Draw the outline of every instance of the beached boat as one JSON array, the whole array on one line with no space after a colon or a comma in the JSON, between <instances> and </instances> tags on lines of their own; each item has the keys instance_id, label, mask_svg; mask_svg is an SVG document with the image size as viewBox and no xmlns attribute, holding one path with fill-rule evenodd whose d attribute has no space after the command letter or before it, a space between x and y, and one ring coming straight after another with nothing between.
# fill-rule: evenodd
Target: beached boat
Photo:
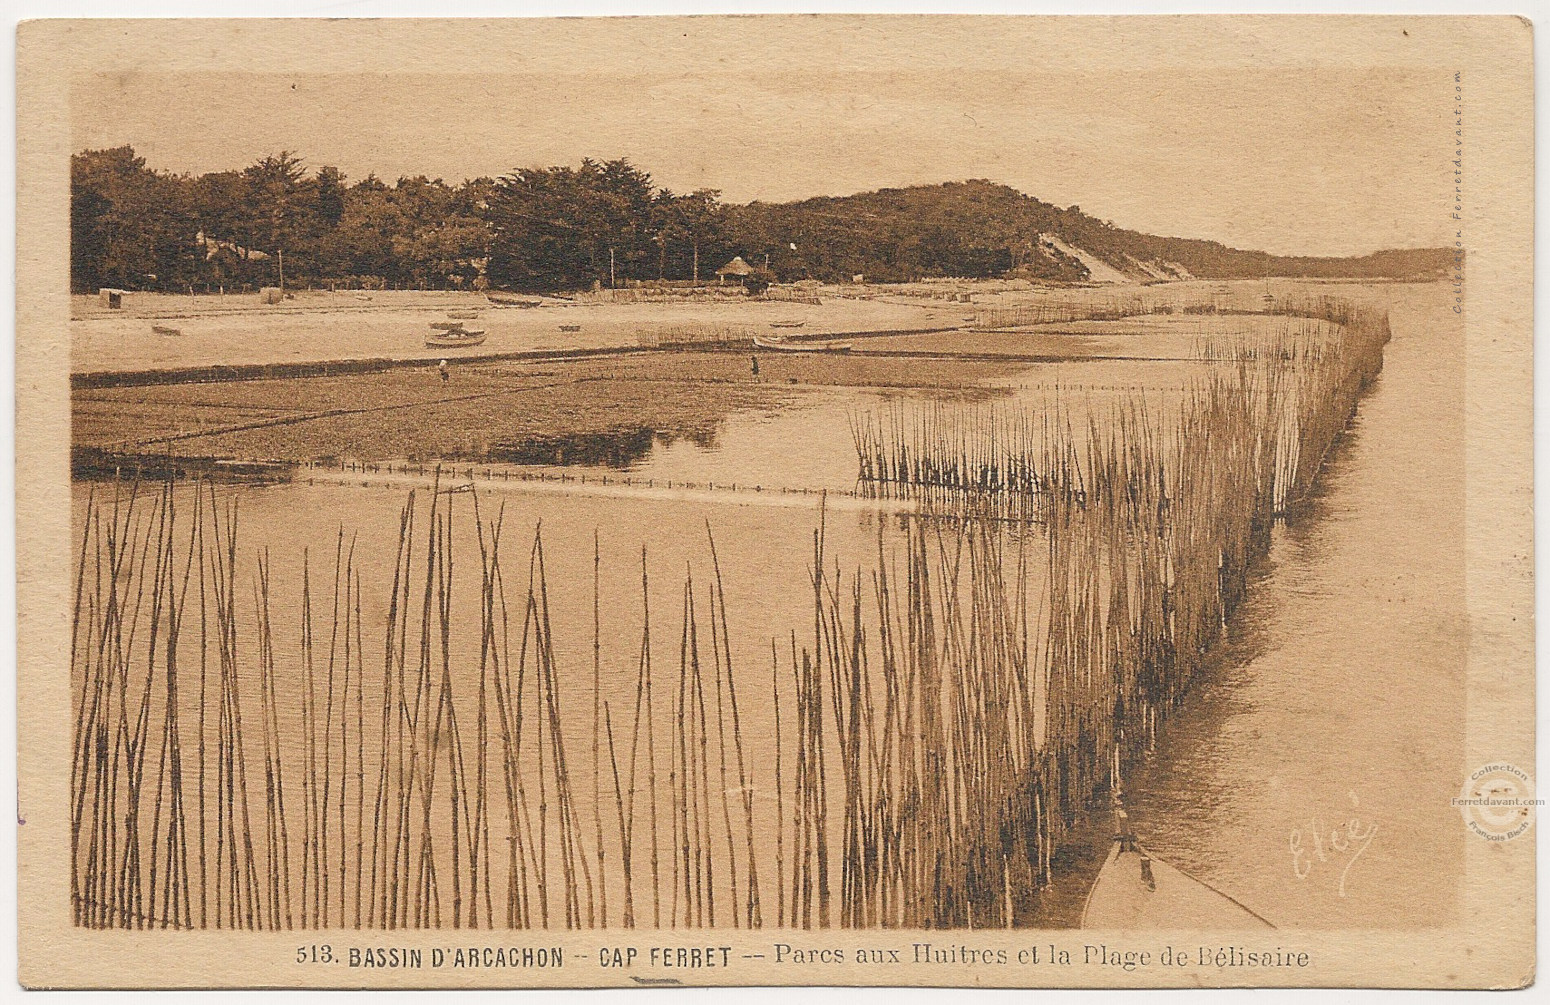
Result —
<instances>
[{"instance_id":1,"label":"beached boat","mask_svg":"<svg viewBox=\"0 0 1550 1005\"><path fill-rule=\"evenodd\" d=\"M181 329L175 327L162 325L153 325L152 328L153 333L164 336L179 336L182 334Z\"/></svg>"},{"instance_id":2,"label":"beached boat","mask_svg":"<svg viewBox=\"0 0 1550 1005\"><path fill-rule=\"evenodd\" d=\"M788 320L786 321L771 322L769 327L776 328L799 328L805 325L805 320Z\"/></svg>"},{"instance_id":3,"label":"beached boat","mask_svg":"<svg viewBox=\"0 0 1550 1005\"><path fill-rule=\"evenodd\" d=\"M499 307L510 307L531 308L541 306L541 299L519 297L511 294L486 292L486 299L493 305Z\"/></svg>"},{"instance_id":4,"label":"beached boat","mask_svg":"<svg viewBox=\"0 0 1550 1005\"><path fill-rule=\"evenodd\" d=\"M483 344L486 339L486 331L479 329L465 329L459 324L453 328L443 328L433 324L433 332L426 336L425 343L427 347L454 348L465 348Z\"/></svg>"},{"instance_id":5,"label":"beached boat","mask_svg":"<svg viewBox=\"0 0 1550 1005\"><path fill-rule=\"evenodd\" d=\"M1124 823L1123 811L1117 814L1117 832L1108 855L1088 895L1080 922L1082 928L1116 930L1168 929L1229 930L1271 929L1273 925L1238 901L1156 857L1136 841Z\"/></svg>"},{"instance_id":6,"label":"beached boat","mask_svg":"<svg viewBox=\"0 0 1550 1005\"><path fill-rule=\"evenodd\" d=\"M479 318L479 312L474 308L469 310L456 310L447 312L447 317L451 319L466 320L471 320Z\"/></svg>"},{"instance_id":7,"label":"beached boat","mask_svg":"<svg viewBox=\"0 0 1550 1005\"><path fill-rule=\"evenodd\" d=\"M825 353L848 353L853 345L848 342L790 342L777 337L767 338L755 336L753 340L755 348L784 352Z\"/></svg>"}]
</instances>

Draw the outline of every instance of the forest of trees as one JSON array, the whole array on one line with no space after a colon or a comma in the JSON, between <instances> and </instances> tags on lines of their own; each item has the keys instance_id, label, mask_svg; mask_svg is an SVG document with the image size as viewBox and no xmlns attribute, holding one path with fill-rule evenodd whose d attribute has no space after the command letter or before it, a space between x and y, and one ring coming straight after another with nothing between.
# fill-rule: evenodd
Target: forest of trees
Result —
<instances>
[{"instance_id":1,"label":"forest of trees","mask_svg":"<svg viewBox=\"0 0 1550 1005\"><path fill-rule=\"evenodd\" d=\"M681 195L652 186L649 176L624 160L583 162L579 167L521 169L502 179L478 178L454 185L420 176L388 184L372 175L353 182L331 165L310 172L296 154L284 150L243 169L191 176L152 171L130 147L80 152L72 158L71 284L78 292L107 287L178 290L194 287L278 285L315 285L332 283L366 287L569 289L637 280L706 278L732 255L718 191L704 190Z\"/></svg>"},{"instance_id":2,"label":"forest of trees","mask_svg":"<svg viewBox=\"0 0 1550 1005\"><path fill-rule=\"evenodd\" d=\"M1205 279L1272 275L1407 278L1441 274L1450 258L1442 248L1382 252L1359 259L1284 258L1205 241L1160 237L1114 227L1073 207L1062 209L1001 185L981 180L773 203L727 204L711 188L680 194L654 186L649 175L626 160L584 160L576 167L521 168L502 178L476 178L454 185L420 176L387 183L373 175L353 181L330 165L311 170L294 152L280 151L242 169L187 176L154 170L128 146L77 153L71 163L71 283L78 293L105 287L170 290L291 285L554 291L652 281L706 279L735 254L777 279L904 281L935 276L980 277L1010 275L1057 282L1086 280L1087 267L1043 238L1048 234L1130 272L1138 262L1172 262Z\"/></svg>"},{"instance_id":3,"label":"forest of trees","mask_svg":"<svg viewBox=\"0 0 1550 1005\"><path fill-rule=\"evenodd\" d=\"M352 183L332 166L309 172L298 157L285 150L241 170L187 176L153 171L128 147L83 152L72 157L71 252L72 286L79 291L103 287L183 290L193 286L277 285L283 271L286 282L449 286L470 285L480 275L490 240L485 208L498 183L491 179L473 179L456 187L422 177L400 179L391 186L371 175Z\"/></svg>"}]
</instances>

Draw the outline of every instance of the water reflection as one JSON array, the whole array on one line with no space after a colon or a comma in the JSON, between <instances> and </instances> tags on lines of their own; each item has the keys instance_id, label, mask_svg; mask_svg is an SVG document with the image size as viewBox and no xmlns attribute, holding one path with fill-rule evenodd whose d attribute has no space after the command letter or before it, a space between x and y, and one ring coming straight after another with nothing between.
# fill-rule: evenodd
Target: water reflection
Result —
<instances>
[{"instance_id":1,"label":"water reflection","mask_svg":"<svg viewBox=\"0 0 1550 1005\"><path fill-rule=\"evenodd\" d=\"M1248 597L1210 678L1200 681L1160 736L1154 758L1129 788L1137 834L1155 853L1231 894L1281 927L1407 928L1449 924L1457 909L1465 833L1449 801L1463 777L1464 664L1468 630L1463 607L1462 498L1462 371L1458 331L1433 287L1388 290L1395 335L1385 354L1385 372L1326 461L1319 488L1277 533L1266 570Z\"/></svg>"},{"instance_id":2,"label":"water reflection","mask_svg":"<svg viewBox=\"0 0 1550 1005\"><path fill-rule=\"evenodd\" d=\"M602 466L618 469L628 468L650 453L660 433L650 427L594 433L535 437L516 443L492 445L484 460L496 463L567 466L575 465ZM712 442L715 434L711 433L704 437Z\"/></svg>"}]
</instances>

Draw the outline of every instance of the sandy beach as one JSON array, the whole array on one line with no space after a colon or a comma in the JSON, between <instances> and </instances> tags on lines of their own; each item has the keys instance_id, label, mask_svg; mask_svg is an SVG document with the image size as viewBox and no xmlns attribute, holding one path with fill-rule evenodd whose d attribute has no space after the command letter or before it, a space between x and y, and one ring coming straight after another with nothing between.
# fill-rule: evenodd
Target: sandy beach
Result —
<instances>
[{"instance_id":1,"label":"sandy beach","mask_svg":"<svg viewBox=\"0 0 1550 1005\"><path fill-rule=\"evenodd\" d=\"M264 305L257 294L184 296L129 293L122 309L109 310L91 296L72 296L71 369L73 373L364 359L437 359L459 351L424 346L432 322L447 320L448 313L478 312L463 324L488 332L484 344L460 352L477 354L637 346L660 335L706 336L729 331L743 338L789 330L770 326L801 323L789 331L811 334L927 330L960 325L965 311L923 300L919 305L834 297L824 298L821 305L739 299L728 302L686 303L588 304L545 298L537 308L494 307L481 294L431 291L340 292L301 292L281 305ZM156 334L152 326L177 329L178 335Z\"/></svg>"}]
</instances>

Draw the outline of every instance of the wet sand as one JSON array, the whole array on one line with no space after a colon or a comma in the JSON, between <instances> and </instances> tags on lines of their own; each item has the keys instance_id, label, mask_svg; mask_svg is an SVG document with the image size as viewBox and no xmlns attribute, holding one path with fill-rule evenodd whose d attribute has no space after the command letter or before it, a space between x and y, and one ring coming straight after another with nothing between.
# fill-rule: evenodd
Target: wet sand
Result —
<instances>
[{"instance_id":1,"label":"wet sand","mask_svg":"<svg viewBox=\"0 0 1550 1005\"><path fill-rule=\"evenodd\" d=\"M531 463L534 443L546 449L575 437L650 433L705 439L734 411L778 409L805 390L822 387L956 390L982 401L1035 387L1079 397L1183 386L1198 369L1202 338L1275 337L1285 319L1162 316L1079 326L1044 325L1017 331L958 331L858 339L852 353L790 353L760 349L685 350L541 360L451 363L445 378L430 359L364 372L214 381L194 371L153 385L78 387L73 396L73 445L126 453L296 461L438 459Z\"/></svg>"},{"instance_id":2,"label":"wet sand","mask_svg":"<svg viewBox=\"0 0 1550 1005\"><path fill-rule=\"evenodd\" d=\"M615 358L452 366L445 381L433 365L336 376L77 389L72 397L74 445L124 452L294 461L416 459L525 460L510 449L586 436L654 431L677 437L706 439L734 411L776 411L797 395L822 387L945 388L983 397L1003 393L977 387L982 381L1011 379L1012 366L983 361L927 370L914 360L864 360L842 356L761 354L759 375L752 372L752 354L739 352L674 352ZM848 451L849 438L842 424L838 433Z\"/></svg>"}]
</instances>

